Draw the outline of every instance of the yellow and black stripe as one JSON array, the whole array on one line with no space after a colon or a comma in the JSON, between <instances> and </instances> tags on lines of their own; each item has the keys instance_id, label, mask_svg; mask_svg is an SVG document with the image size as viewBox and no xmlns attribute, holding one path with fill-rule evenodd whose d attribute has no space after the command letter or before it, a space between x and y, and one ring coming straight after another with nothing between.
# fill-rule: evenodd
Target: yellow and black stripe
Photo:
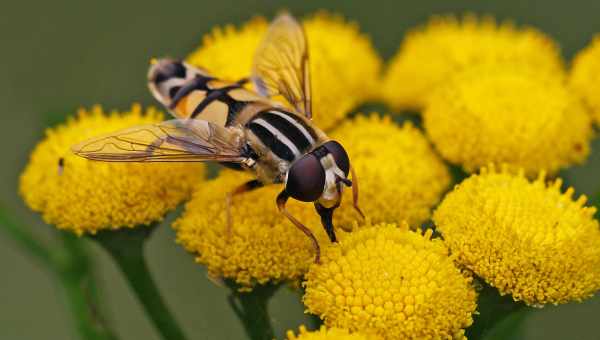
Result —
<instances>
[{"instance_id":1,"label":"yellow and black stripe","mask_svg":"<svg viewBox=\"0 0 600 340\"><path fill-rule=\"evenodd\" d=\"M270 109L259 113L246 124L246 128L269 150L280 159L290 163L312 149L319 139L317 134L313 127L293 113L282 110Z\"/></svg>"}]
</instances>

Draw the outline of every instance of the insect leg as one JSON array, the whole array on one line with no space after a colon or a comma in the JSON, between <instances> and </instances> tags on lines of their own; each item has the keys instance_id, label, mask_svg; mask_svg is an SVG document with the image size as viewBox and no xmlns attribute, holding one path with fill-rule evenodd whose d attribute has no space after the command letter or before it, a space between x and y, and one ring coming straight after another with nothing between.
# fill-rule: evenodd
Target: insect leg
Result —
<instances>
[{"instance_id":1,"label":"insect leg","mask_svg":"<svg viewBox=\"0 0 600 340\"><path fill-rule=\"evenodd\" d=\"M358 202L359 195L359 191L358 180L355 171L353 167L351 167L352 183L353 204L354 209L358 212L363 219L365 219L365 216L359 207Z\"/></svg>"},{"instance_id":2,"label":"insect leg","mask_svg":"<svg viewBox=\"0 0 600 340\"><path fill-rule=\"evenodd\" d=\"M288 212L285 208L286 203L290 196L283 190L277 197L276 201L279 211L285 216L298 228L307 236L311 239L312 243L316 253L315 263L320 263L320 247L316 238L312 232L305 226Z\"/></svg>"},{"instance_id":3,"label":"insect leg","mask_svg":"<svg viewBox=\"0 0 600 340\"><path fill-rule=\"evenodd\" d=\"M339 207L339 203L331 208L327 208L315 201L315 208L319 215L320 215L322 224L328 235L331 242L337 242L337 240L332 220L334 210Z\"/></svg>"},{"instance_id":4,"label":"insect leg","mask_svg":"<svg viewBox=\"0 0 600 340\"><path fill-rule=\"evenodd\" d=\"M256 179L253 179L239 186L229 193L227 194L226 199L226 207L227 229L227 235L230 236L232 235L232 225L231 208L233 197L240 194L254 190L263 186L263 183Z\"/></svg>"}]
</instances>

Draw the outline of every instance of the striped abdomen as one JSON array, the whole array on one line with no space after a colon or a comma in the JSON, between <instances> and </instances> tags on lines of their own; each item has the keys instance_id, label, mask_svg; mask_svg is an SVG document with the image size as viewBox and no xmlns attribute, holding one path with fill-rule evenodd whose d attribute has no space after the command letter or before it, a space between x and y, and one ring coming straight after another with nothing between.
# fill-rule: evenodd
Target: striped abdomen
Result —
<instances>
[{"instance_id":1,"label":"striped abdomen","mask_svg":"<svg viewBox=\"0 0 600 340\"><path fill-rule=\"evenodd\" d=\"M266 102L266 99L243 87L244 81L234 83L221 81L211 76L205 71L191 66L183 62L165 59L161 59L153 64L149 70L148 79L149 87L154 96L178 118L192 118L205 120L223 126L230 126L250 104Z\"/></svg>"},{"instance_id":2,"label":"striped abdomen","mask_svg":"<svg viewBox=\"0 0 600 340\"><path fill-rule=\"evenodd\" d=\"M271 157L287 163L292 162L308 152L323 139L323 134L310 125L307 121L295 114L278 109L271 109L259 113L247 122L245 126L250 134L249 139L255 141L253 148L268 153Z\"/></svg>"}]
</instances>

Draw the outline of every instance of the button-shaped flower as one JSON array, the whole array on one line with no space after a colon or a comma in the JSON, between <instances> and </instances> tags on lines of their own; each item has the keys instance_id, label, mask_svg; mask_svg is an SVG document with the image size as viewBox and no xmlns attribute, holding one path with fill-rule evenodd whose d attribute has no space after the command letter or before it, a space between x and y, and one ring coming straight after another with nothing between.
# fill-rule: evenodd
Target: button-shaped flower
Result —
<instances>
[{"instance_id":1,"label":"button-shaped flower","mask_svg":"<svg viewBox=\"0 0 600 340\"><path fill-rule=\"evenodd\" d=\"M461 19L451 16L434 16L426 25L417 28L408 33L398 51L391 61L385 76L384 87L385 98L389 105L397 110L406 109L423 109L431 93L452 74L482 63L503 63L518 64L541 72L564 73L563 64L558 45L549 37L535 28L527 27L515 27L511 22L497 23L493 17L477 17L473 15L467 15Z\"/></svg>"},{"instance_id":2,"label":"button-shaped flower","mask_svg":"<svg viewBox=\"0 0 600 340\"><path fill-rule=\"evenodd\" d=\"M163 215L189 196L193 187L203 179L204 167L197 164L158 163L148 164L131 163L125 164L94 162L72 154L71 147L87 139L137 125L159 122L164 118L161 113L151 108L143 112L139 105L133 105L129 111L106 114L100 107L95 107L90 110L80 110L76 118L70 119L64 124L47 130L45 139L38 144L30 156L30 160L20 178L20 192L30 209L41 212L45 221L60 228L72 231L78 234L89 233L93 234L102 229L115 229L147 224L162 219Z\"/></svg>"},{"instance_id":3,"label":"button-shaped flower","mask_svg":"<svg viewBox=\"0 0 600 340\"><path fill-rule=\"evenodd\" d=\"M331 137L339 141L348 150L352 166L356 171L359 190L359 203L367 217L372 223L406 221L413 226L418 226L430 217L432 207L438 202L450 183L450 174L444 163L434 151L421 131L409 123L399 126L391 121L389 116L380 117L375 114L368 116L358 116L354 119L343 123L339 128L333 131ZM346 190L344 196L345 202L336 214L340 225L349 228L358 216L352 211L350 190Z\"/></svg>"},{"instance_id":4,"label":"button-shaped flower","mask_svg":"<svg viewBox=\"0 0 600 340\"><path fill-rule=\"evenodd\" d=\"M472 68L455 76L436 91L423 114L426 132L444 158L455 164L461 165L466 171L472 172L491 163L498 165L505 163L515 168L524 168L527 175L532 175L543 169L555 174L559 169L584 161L588 154L592 130L590 118L578 99L566 86L563 77L547 76L522 67L511 65L486 65Z\"/></svg>"},{"instance_id":5,"label":"button-shaped flower","mask_svg":"<svg viewBox=\"0 0 600 340\"><path fill-rule=\"evenodd\" d=\"M258 189L235 197L232 202L231 211L232 220L231 231L228 227L226 211L226 196L237 187L253 177L249 174L224 169L217 178L199 186L186 206L184 214L173 224L177 234L177 242L189 251L197 255L196 261L206 265L211 276L232 279L241 286L249 290L257 283L263 284L270 281L296 281L305 273L315 256L311 241L278 212L275 201L276 196L283 188L279 185L273 185ZM315 233L321 245L325 246L329 241L311 204L304 204L292 200L286 205L287 210Z\"/></svg>"},{"instance_id":6,"label":"button-shaped flower","mask_svg":"<svg viewBox=\"0 0 600 340\"><path fill-rule=\"evenodd\" d=\"M574 189L570 188L564 193L560 189L562 183L560 179L547 184L542 173L536 181L530 181L521 173L515 176L506 170L497 171L493 168L482 170L481 174L468 178L447 195L434 214L434 221L458 262L484 279L503 294L511 294L515 300L522 300L530 305L551 303L555 304L581 300L590 296L600 289L600 233L598 221L593 218L595 208L584 206L586 200L585 195L573 200Z\"/></svg>"},{"instance_id":7,"label":"button-shaped flower","mask_svg":"<svg viewBox=\"0 0 600 340\"><path fill-rule=\"evenodd\" d=\"M353 331L377 334L387 339L464 338L464 329L472 323L472 315L476 306L476 294L471 284L471 279L459 270L455 265L442 241L438 239L430 239L431 231L427 231L424 235L409 230L407 225L401 226L382 224L363 228L348 234L344 234L340 242L329 247L324 251L322 263L311 267L306 277L304 302L309 312L320 316L328 327L337 327Z\"/></svg>"}]
</instances>

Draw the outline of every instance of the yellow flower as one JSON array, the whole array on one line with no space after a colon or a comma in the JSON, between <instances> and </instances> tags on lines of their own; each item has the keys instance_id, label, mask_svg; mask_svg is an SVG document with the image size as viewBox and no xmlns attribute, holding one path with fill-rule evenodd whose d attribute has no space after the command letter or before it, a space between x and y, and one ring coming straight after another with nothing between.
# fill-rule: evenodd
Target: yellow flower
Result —
<instances>
[{"instance_id":1,"label":"yellow flower","mask_svg":"<svg viewBox=\"0 0 600 340\"><path fill-rule=\"evenodd\" d=\"M359 31L358 25L346 22L341 16L320 12L302 21L308 40L312 86L314 119L321 128L327 129L332 127L348 113L351 109L373 97L382 64L382 60L373 47L369 37ZM214 29L212 33L204 37L202 45L187 57L187 61L194 65L203 67L211 71L215 76L230 80L237 80L249 76L251 72L252 62L256 49L264 37L268 24L264 18L254 18L237 30L233 25Z\"/></svg>"},{"instance_id":2,"label":"yellow flower","mask_svg":"<svg viewBox=\"0 0 600 340\"><path fill-rule=\"evenodd\" d=\"M370 117L358 116L353 120L345 122L331 134L331 138L338 140L345 148L349 154L352 165L356 171L359 185L359 203L364 213L373 223L406 221L413 226L419 225L430 217L431 209L438 202L450 183L450 175L442 160L435 154L428 142L421 132L411 124L407 123L400 127L393 123L389 116L380 117L372 113ZM346 228L350 227L357 218L357 214L352 211L352 203L351 190L344 190L344 203L336 213L337 224Z\"/></svg>"},{"instance_id":3,"label":"yellow flower","mask_svg":"<svg viewBox=\"0 0 600 340\"><path fill-rule=\"evenodd\" d=\"M595 208L584 206L586 200L585 195L573 200L574 189L569 188L565 193L561 193L561 179L546 185L543 172L534 182L528 181L523 174L512 175L505 169L498 171L491 168L482 170L481 175L472 175L448 194L434 214L434 221L452 252L457 256L460 263L484 279L503 294L511 294L515 300L522 300L530 305L551 303L555 304L581 300L590 296L600 288L600 233L598 221L593 218Z\"/></svg>"},{"instance_id":4,"label":"yellow flower","mask_svg":"<svg viewBox=\"0 0 600 340\"><path fill-rule=\"evenodd\" d=\"M589 46L580 51L574 59L570 74L570 83L575 91L580 95L593 114L596 124L600 124L600 39L600 35L597 35Z\"/></svg>"},{"instance_id":5,"label":"yellow flower","mask_svg":"<svg viewBox=\"0 0 600 340\"><path fill-rule=\"evenodd\" d=\"M224 169L217 178L198 187L191 200L186 206L184 214L173 224L177 234L177 242L190 252L197 254L197 262L207 265L209 273L213 276L232 279L249 290L257 283L263 284L269 281L294 281L299 279L314 260L315 254L310 240L284 217L278 211L274 200L283 187L279 185L271 185L235 197L231 208L232 224L232 234L228 236L225 203L226 195L238 186L253 178L250 174ZM312 205L291 200L287 206L288 210L315 233L321 246L325 246L329 241L321 225L320 220Z\"/></svg>"},{"instance_id":6,"label":"yellow flower","mask_svg":"<svg viewBox=\"0 0 600 340\"><path fill-rule=\"evenodd\" d=\"M287 339L290 340L378 340L382 338L376 335L369 335L357 332L351 333L346 330L338 328L328 328L325 326L321 326L320 330L312 331L308 331L305 326L300 326L299 333L296 337L293 331L289 330L287 333Z\"/></svg>"},{"instance_id":7,"label":"yellow flower","mask_svg":"<svg viewBox=\"0 0 600 340\"><path fill-rule=\"evenodd\" d=\"M481 63L516 63L535 70L556 73L563 73L563 63L558 46L553 40L537 29L529 27L517 28L510 22L498 23L491 17L478 18L474 15L466 15L461 21L453 16L435 16L423 27L419 27L408 33L396 55L392 59L386 73L384 84L384 95L388 104L396 110L424 108L430 94L437 86L454 73Z\"/></svg>"},{"instance_id":8,"label":"yellow flower","mask_svg":"<svg viewBox=\"0 0 600 340\"><path fill-rule=\"evenodd\" d=\"M582 162L587 157L592 133L590 119L577 98L566 88L562 77L543 76L523 67L509 65L479 66L458 74L437 90L423 114L425 130L443 157L471 172L490 163L498 164L507 163L514 167L523 167L528 175L534 174L543 169L553 174L563 167Z\"/></svg>"},{"instance_id":9,"label":"yellow flower","mask_svg":"<svg viewBox=\"0 0 600 340\"><path fill-rule=\"evenodd\" d=\"M190 195L192 187L203 178L203 167L199 165L168 163L170 164L125 164L93 162L74 155L71 151L71 146L86 139L136 125L162 121L162 114L151 108L143 113L140 105L133 105L131 110L122 113L114 112L108 115L97 105L88 111L81 109L77 117L60 126L47 130L45 139L38 144L31 155L30 160L20 178L20 192L30 209L41 212L45 221L60 228L72 231L79 235L86 233L93 234L102 229L115 229L146 224L162 219L163 215ZM59 161L63 166L59 168Z\"/></svg>"},{"instance_id":10,"label":"yellow flower","mask_svg":"<svg viewBox=\"0 0 600 340\"><path fill-rule=\"evenodd\" d=\"M354 331L378 334L387 339L464 338L464 328L472 324L472 315L476 307L476 293L471 284L471 278L465 275L456 267L443 242L438 239L431 240L431 229L423 235L410 231L405 223L401 228L390 223L360 228L356 232L340 235L341 241L325 249L321 264L312 265L306 277L304 302L308 312L319 315L328 327L337 327Z\"/></svg>"}]
</instances>

